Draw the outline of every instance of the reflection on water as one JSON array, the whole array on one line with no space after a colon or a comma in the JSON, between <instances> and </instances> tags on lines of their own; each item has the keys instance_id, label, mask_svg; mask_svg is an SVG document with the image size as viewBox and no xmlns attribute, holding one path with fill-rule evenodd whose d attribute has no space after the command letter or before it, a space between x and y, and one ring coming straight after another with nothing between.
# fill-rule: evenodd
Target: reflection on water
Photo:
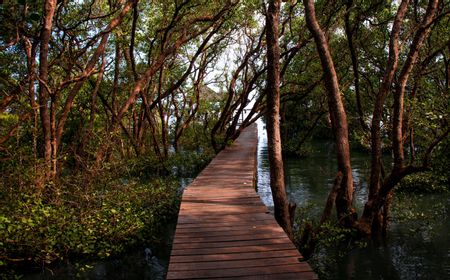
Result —
<instances>
[{"instance_id":1,"label":"reflection on water","mask_svg":"<svg viewBox=\"0 0 450 280\"><path fill-rule=\"evenodd\" d=\"M270 182L269 167L267 159L267 136L265 127L261 120L257 120L258 132L258 138L257 161L258 166L257 173L257 191L262 200L267 207L273 208L273 204L272 195L270 188Z\"/></svg>"},{"instance_id":2,"label":"reflection on water","mask_svg":"<svg viewBox=\"0 0 450 280\"><path fill-rule=\"evenodd\" d=\"M399 209L407 213L425 213L423 217L418 216L413 219L402 220L394 215L387 241L370 241L367 247L354 249L348 254L342 256L338 250L329 250L320 252L320 256L316 256L316 261L329 279L403 279L407 280L420 279L450 279L450 195L424 195L411 198L415 203L406 203L401 200L395 202L400 203ZM319 218L336 173L336 161L332 143L326 142L315 143L313 154L309 157L301 159L295 158L285 158L285 174L286 188L289 199L296 202L299 207L308 206L312 214ZM267 159L267 140L264 125L259 122L258 127L259 140L258 145L258 176L257 191L263 201L269 208L274 208L269 185L269 169ZM367 198L367 183L369 175L370 158L368 154L360 152L352 151L352 165L355 184L355 206L360 213Z\"/></svg>"}]
</instances>

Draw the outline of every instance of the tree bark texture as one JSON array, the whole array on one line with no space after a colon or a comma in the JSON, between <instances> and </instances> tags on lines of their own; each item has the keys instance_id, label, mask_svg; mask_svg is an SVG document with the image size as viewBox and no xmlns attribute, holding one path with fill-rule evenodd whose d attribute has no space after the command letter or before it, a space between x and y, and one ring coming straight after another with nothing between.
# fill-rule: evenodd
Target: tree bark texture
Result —
<instances>
[{"instance_id":1,"label":"tree bark texture","mask_svg":"<svg viewBox=\"0 0 450 280\"><path fill-rule=\"evenodd\" d=\"M413 68L418 58L420 49L430 30L430 25L433 19L438 6L439 0L430 0L424 17L417 31L411 44L410 50L403 66L400 72L396 89L394 95L393 134L394 167L394 169L400 169L404 167L404 149L403 126L404 104L404 97L407 83Z\"/></svg>"},{"instance_id":2,"label":"tree bark texture","mask_svg":"<svg viewBox=\"0 0 450 280\"><path fill-rule=\"evenodd\" d=\"M381 158L382 153L381 146L381 130L382 112L387 94L391 91L391 87L398 67L399 47L399 38L402 25L410 0L403 0L399 7L392 27L387 68L376 99L371 129L372 149L371 175L369 193L369 199L365 205L362 217L358 223L358 227L361 232L367 235L371 235L374 231L381 229L385 230L386 225L381 225L382 219L377 219L384 211L384 216L387 216L393 188L406 176L413 173L426 170L426 164L420 167L405 166L404 153L403 121L404 109L404 96L408 80L418 56L419 49L427 36L435 13L438 5L438 0L430 0L424 17L415 34L408 54L398 77L394 94L393 123L392 122L393 131L392 135L394 159L394 167L390 174L384 179L381 178L382 163Z\"/></svg>"},{"instance_id":3,"label":"tree bark texture","mask_svg":"<svg viewBox=\"0 0 450 280\"><path fill-rule=\"evenodd\" d=\"M266 90L267 106L267 124L268 146L268 153L270 172L270 183L274 204L274 212L276 220L292 240L293 234L289 210L289 204L285 189L284 176L284 172L280 132L279 114L280 106L280 65L279 61L280 57L280 53L278 41L279 15L280 11L280 0L270 0L266 16L266 30L267 52L267 86Z\"/></svg>"},{"instance_id":4,"label":"tree bark texture","mask_svg":"<svg viewBox=\"0 0 450 280\"><path fill-rule=\"evenodd\" d=\"M381 142L381 123L386 96L390 90L393 79L398 66L399 46L399 41L398 43L402 23L406 13L409 0L403 0L398 8L391 31L389 46L389 53L386 70L377 95L374 107L371 129L371 171L369 191L369 200L373 198L377 193L381 184L381 171L382 167L381 156L382 151Z\"/></svg>"},{"instance_id":5,"label":"tree bark texture","mask_svg":"<svg viewBox=\"0 0 450 280\"><path fill-rule=\"evenodd\" d=\"M50 180L51 174L51 155L52 155L50 114L48 105L50 93L48 83L48 75L49 65L48 61L49 45L54 15L56 7L56 0L47 0L44 4L44 20L40 36L39 66L39 98L40 114L42 129L43 130L45 170L46 178Z\"/></svg>"},{"instance_id":6,"label":"tree bark texture","mask_svg":"<svg viewBox=\"0 0 450 280\"><path fill-rule=\"evenodd\" d=\"M325 85L327 92L328 103L332 127L335 139L337 151L338 172L342 173L342 181L338 189L336 199L336 206L338 218L341 224L348 226L352 225L354 221L354 210L352 206L354 187L350 159L350 152L348 134L348 126L346 112L342 100L337 76L333 61L325 35L318 23L315 13L314 0L303 0L305 11L307 25L314 38L319 55L321 63L325 76Z\"/></svg>"},{"instance_id":7,"label":"tree bark texture","mask_svg":"<svg viewBox=\"0 0 450 280\"><path fill-rule=\"evenodd\" d=\"M355 27L351 26L350 19L351 10L353 7L353 0L349 0L346 4L346 13L344 19L346 36L351 58L354 78L354 82L356 101L356 110L358 114L360 125L363 130L369 129L365 122L364 118L364 114L361 101L360 83L359 70L359 63L356 46L354 45L354 41L353 37Z\"/></svg>"}]
</instances>

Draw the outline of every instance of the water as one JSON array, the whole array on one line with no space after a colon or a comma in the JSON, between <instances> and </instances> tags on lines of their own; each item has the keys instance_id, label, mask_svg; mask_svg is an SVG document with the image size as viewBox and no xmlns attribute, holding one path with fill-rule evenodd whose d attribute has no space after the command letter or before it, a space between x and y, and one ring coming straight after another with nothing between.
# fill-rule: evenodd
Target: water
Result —
<instances>
[{"instance_id":1,"label":"water","mask_svg":"<svg viewBox=\"0 0 450 280\"><path fill-rule=\"evenodd\" d=\"M324 279L406 279L450 279L450 195L428 195L407 195L399 196L394 202L395 209L392 223L386 240L368 241L367 246L363 248L356 248L349 250L338 250L334 248L321 249L313 258L311 263ZM297 203L298 207L308 207L310 215L316 218L320 216L322 210L336 174L336 161L332 143L328 142L315 143L313 148L314 152L311 156L303 159L293 158L285 158L285 174L286 188L289 199ZM352 151L352 161L353 175L355 182L355 206L360 213L367 197L367 184L369 173L370 156L365 153ZM259 122L258 161L258 179L257 190L264 203L271 209L273 205L269 184L269 169L267 159L267 140L263 124Z\"/></svg>"}]
</instances>

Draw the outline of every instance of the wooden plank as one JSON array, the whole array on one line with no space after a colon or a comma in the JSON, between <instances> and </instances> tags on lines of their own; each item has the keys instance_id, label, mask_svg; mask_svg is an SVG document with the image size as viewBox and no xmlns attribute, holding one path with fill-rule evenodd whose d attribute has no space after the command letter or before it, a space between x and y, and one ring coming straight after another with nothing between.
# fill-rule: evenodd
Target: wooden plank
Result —
<instances>
[{"instance_id":1,"label":"wooden plank","mask_svg":"<svg viewBox=\"0 0 450 280\"><path fill-rule=\"evenodd\" d=\"M259 213L268 211L266 207L260 206L253 206L233 205L231 206L217 206L213 207L213 206L209 207L205 206L206 207L193 207L185 206L180 209L180 211L184 211L188 212L193 216L200 215L204 215L209 216L213 214L215 217L219 217L232 214L242 214Z\"/></svg>"},{"instance_id":2,"label":"wooden plank","mask_svg":"<svg viewBox=\"0 0 450 280\"><path fill-rule=\"evenodd\" d=\"M190 209L193 211L203 209L201 210L215 209L219 210L223 209L227 210L231 208L233 208L237 210L241 210L240 209L244 210L248 208L264 208L260 211L265 213L266 206L256 202L238 203L230 203L226 201L222 201L224 202L201 202L203 203L195 202L186 202L181 204L180 209ZM221 213L216 213L219 214Z\"/></svg>"},{"instance_id":3,"label":"wooden plank","mask_svg":"<svg viewBox=\"0 0 450 280\"><path fill-rule=\"evenodd\" d=\"M206 228L213 227L232 227L260 225L268 225L277 226L277 223L270 217L264 219L256 219L242 220L234 221L230 222L225 219L217 221L217 219L209 220L194 218L188 219L190 218L185 218L177 224L177 229L188 228L198 228L199 232L202 228Z\"/></svg>"},{"instance_id":4,"label":"wooden plank","mask_svg":"<svg viewBox=\"0 0 450 280\"><path fill-rule=\"evenodd\" d=\"M231 236L245 235L252 234L263 234L274 233L283 235L284 231L280 228L275 227L271 226L266 227L264 231L259 228L253 228L251 225L242 229L235 229L228 231L198 231L198 232L177 230L176 235L179 238L187 238L208 237Z\"/></svg>"},{"instance_id":5,"label":"wooden plank","mask_svg":"<svg viewBox=\"0 0 450 280\"><path fill-rule=\"evenodd\" d=\"M213 269L236 268L254 267L269 266L275 266L285 264L303 264L295 257L282 257L280 258L259 259L255 260L241 260L221 261L199 262L182 263L178 263L172 266L170 270L177 271L184 271L204 269ZM303 263L304 266L308 264Z\"/></svg>"},{"instance_id":6,"label":"wooden plank","mask_svg":"<svg viewBox=\"0 0 450 280\"><path fill-rule=\"evenodd\" d=\"M289 249L296 249L292 244L288 243L283 243L279 244L272 244L252 246L227 247L219 249L215 248L209 248L187 249L180 249L172 250L172 256L177 256L196 255L221 253L221 254L234 253L248 252L273 251Z\"/></svg>"},{"instance_id":7,"label":"wooden plank","mask_svg":"<svg viewBox=\"0 0 450 280\"><path fill-rule=\"evenodd\" d=\"M218 261L237 260L262 259L282 257L296 257L300 255L296 249L285 249L283 250L270 251L254 252L236 253L222 254L218 253L214 254L200 255L178 256L171 256L170 262L173 263L199 262Z\"/></svg>"},{"instance_id":8,"label":"wooden plank","mask_svg":"<svg viewBox=\"0 0 450 280\"><path fill-rule=\"evenodd\" d=\"M273 279L280 280L317 280L319 279L315 273L311 271L307 271L309 272L291 273L282 273L276 274L258 275L249 276L231 277L223 277L219 279L223 280L275 280ZM205 278L208 279L215 279L213 278Z\"/></svg>"},{"instance_id":9,"label":"wooden plank","mask_svg":"<svg viewBox=\"0 0 450 280\"><path fill-rule=\"evenodd\" d=\"M174 244L186 242L215 242L238 241L251 240L264 239L268 239L276 237L281 238L287 238L283 231L283 233L267 233L249 234L235 235L223 236L201 237L189 237L179 236L175 234Z\"/></svg>"},{"instance_id":10,"label":"wooden plank","mask_svg":"<svg viewBox=\"0 0 450 280\"><path fill-rule=\"evenodd\" d=\"M280 244L284 244L286 243L291 244L290 240L288 239L270 238L272 239L258 239L237 241L223 242L211 242L207 243L201 242L177 243L173 244L172 250L182 249L197 248L221 248L241 246L261 245Z\"/></svg>"},{"instance_id":11,"label":"wooden plank","mask_svg":"<svg viewBox=\"0 0 450 280\"><path fill-rule=\"evenodd\" d=\"M251 276L258 275L272 275L278 273L286 273L303 272L310 271L309 267L302 266L297 264L286 264L288 265L269 266L259 267L237 268L226 268L218 270L200 269L196 271L170 271L166 279L197 279L208 278L217 277L215 278L224 277Z\"/></svg>"},{"instance_id":12,"label":"wooden plank","mask_svg":"<svg viewBox=\"0 0 450 280\"><path fill-rule=\"evenodd\" d=\"M253 197L249 197L244 199L240 199L231 197L232 198L225 198L213 200L199 199L195 199L189 198L184 200L183 203L186 204L201 205L206 204L227 205L261 205L259 198Z\"/></svg>"},{"instance_id":13,"label":"wooden plank","mask_svg":"<svg viewBox=\"0 0 450 280\"><path fill-rule=\"evenodd\" d=\"M211 227L194 227L182 228L184 227L177 228L177 232L180 233L200 232L200 231L205 233L208 232L224 232L237 231L248 230L249 228L255 230L263 231L268 230L273 228L273 223L268 224L252 223L248 223L240 225L235 225L231 224L226 226L220 226L220 224L211 224Z\"/></svg>"},{"instance_id":14,"label":"wooden plank","mask_svg":"<svg viewBox=\"0 0 450 280\"><path fill-rule=\"evenodd\" d=\"M245 195L249 196L254 194L255 190L251 188L243 187L237 188L220 187L216 188L207 188L203 189L197 188L187 189L184 191L184 195L192 196L193 195L208 196L206 195L217 196L225 195L230 196L238 196Z\"/></svg>"},{"instance_id":15,"label":"wooden plank","mask_svg":"<svg viewBox=\"0 0 450 280\"><path fill-rule=\"evenodd\" d=\"M259 196L254 193L251 194L245 197L244 195L234 196L226 195L228 196L217 196L205 198L193 197L192 196L184 198L183 201L185 203L243 203L248 201L249 202L255 202L260 204L262 203Z\"/></svg>"},{"instance_id":16,"label":"wooden plank","mask_svg":"<svg viewBox=\"0 0 450 280\"><path fill-rule=\"evenodd\" d=\"M249 213L239 213L231 215L228 213L218 213L198 212L194 215L189 215L189 211L181 210L179 214L184 214L184 216L179 217L178 222L181 223L191 223L192 221L197 222L219 222L217 223L224 222L238 222L255 221L272 219L274 218L270 216L270 212L267 210L266 212L262 213L253 212ZM251 216L255 214L255 217Z\"/></svg>"}]
</instances>

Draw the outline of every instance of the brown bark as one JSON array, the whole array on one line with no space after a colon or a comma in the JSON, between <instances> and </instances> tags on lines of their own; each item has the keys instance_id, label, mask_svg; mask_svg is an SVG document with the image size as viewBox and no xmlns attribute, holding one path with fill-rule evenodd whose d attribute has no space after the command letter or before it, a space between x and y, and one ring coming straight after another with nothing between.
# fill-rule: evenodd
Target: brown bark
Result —
<instances>
[{"instance_id":1,"label":"brown bark","mask_svg":"<svg viewBox=\"0 0 450 280\"><path fill-rule=\"evenodd\" d=\"M242 123L239 127L239 130L236 129L238 125L239 117L242 112L247 105L248 97L251 91L253 91L258 80L266 72L266 67L260 70L256 69L250 69L252 64L251 59L255 57L261 50L265 33L263 31L257 41L256 39L250 37L251 42L247 48L247 50L241 62L234 72L228 86L228 92L226 102L221 112L219 119L213 127L211 131L211 143L216 152L222 149L225 143L238 137L243 128L251 124L250 118L255 112L252 111ZM216 141L215 137L218 133L223 133L226 128L225 136L220 146ZM241 92L236 91L239 78L241 83ZM256 101L255 105L260 102Z\"/></svg>"},{"instance_id":2,"label":"brown bark","mask_svg":"<svg viewBox=\"0 0 450 280\"><path fill-rule=\"evenodd\" d=\"M256 48L252 49L246 53L241 63L233 73L228 87L227 98L224 106L221 112L219 119L212 129L211 132L211 143L215 151L217 152L223 148L223 145L218 145L215 138L216 135L223 132L226 124L229 122L233 114L233 102L235 98L236 94L236 85L239 78L242 72L247 65L251 57L260 49L261 45L261 39Z\"/></svg>"},{"instance_id":3,"label":"brown bark","mask_svg":"<svg viewBox=\"0 0 450 280\"><path fill-rule=\"evenodd\" d=\"M397 68L399 51L398 46L398 39L401 27L409 2L408 0L403 0L399 8L391 32L390 51L388 61L388 67L377 97L372 124L372 162L371 179L369 193L369 199L365 205L362 217L358 223L358 227L361 233L368 235L372 234L373 230L384 229L388 226L380 224L384 220L375 218L382 215L380 211L384 211L384 216L387 217L393 188L406 176L413 173L428 170L428 159L436 144L432 143L426 153L422 166L416 167L411 165L405 166L404 151L403 123L404 105L404 95L407 83L410 75L418 56L419 50L424 40L429 33L430 25L432 21L438 5L438 0L430 0L426 13L416 32L404 64L400 72L396 89L394 95L393 134L394 167L390 174L382 182L381 177L381 141L380 126L383 106L385 98L390 89L391 84Z\"/></svg>"},{"instance_id":4,"label":"brown bark","mask_svg":"<svg viewBox=\"0 0 450 280\"><path fill-rule=\"evenodd\" d=\"M121 12L116 18L112 19L106 28L95 37L101 37L101 42L92 56L81 74L74 78L68 78L62 82L52 90L48 80L49 72L51 65L48 60L49 52L49 44L51 36L52 25L56 7L56 0L47 0L44 5L44 23L41 31L40 42L39 67L39 91L38 98L40 109L41 122L44 138L44 156L46 168L45 172L47 179L55 179L57 175L58 155L58 151L65 124L72 107L74 99L82 87L87 78L93 74L95 66L99 58L104 52L109 33L119 25L134 1L129 1L124 7ZM57 104L60 92L73 82L74 84L68 94L60 114L57 111Z\"/></svg>"},{"instance_id":5,"label":"brown bark","mask_svg":"<svg viewBox=\"0 0 450 280\"><path fill-rule=\"evenodd\" d=\"M129 51L130 55L131 68L135 82L138 78L138 75L136 69L134 53L134 49L136 33L136 28L137 22L139 15L138 4L138 0L135 0L133 4L133 18L131 31L131 35Z\"/></svg>"},{"instance_id":6,"label":"brown bark","mask_svg":"<svg viewBox=\"0 0 450 280\"><path fill-rule=\"evenodd\" d=\"M205 77L208 63L209 61L206 60L206 58L202 58L200 67L199 68L197 78L195 82L193 88L195 95L195 101L191 100L188 102L184 95L183 105L183 109L181 113L181 116L176 112L175 116L177 117L175 128L175 134L173 144L176 152L178 148L179 141L184 131L194 119L198 111L200 104L200 96L202 88L200 86ZM184 114L185 107L190 108L188 114L183 123L181 123L182 118ZM174 104L175 110L178 111L178 106L176 105L176 101L174 97L172 97L172 103Z\"/></svg>"},{"instance_id":7,"label":"brown bark","mask_svg":"<svg viewBox=\"0 0 450 280\"><path fill-rule=\"evenodd\" d=\"M135 1L128 1L124 7L121 12L116 18L112 19L103 32L102 30L103 35L99 44L97 48L92 56L88 62L82 74L80 76L83 78L76 82L76 83L71 90L66 101L63 109L61 115L57 128L56 137L58 147L62 136L63 129L69 113L72 107L74 99L82 87L86 79L92 74L95 67L99 59L103 54L105 50L108 40L110 32L118 26L122 21L125 16L128 12Z\"/></svg>"},{"instance_id":8,"label":"brown bark","mask_svg":"<svg viewBox=\"0 0 450 280\"><path fill-rule=\"evenodd\" d=\"M166 119L166 109L163 100L159 100L158 105L158 110L160 119L161 129L161 140L163 151L164 159L165 161L168 157L169 142L168 139L168 125ZM162 87L164 80L164 67L161 67L159 72L158 87L158 95L162 95Z\"/></svg>"},{"instance_id":9,"label":"brown bark","mask_svg":"<svg viewBox=\"0 0 450 280\"><path fill-rule=\"evenodd\" d=\"M73 105L74 99L81 89L86 79L92 75L99 59L104 52L107 44L110 32L120 24L130 9L134 1L128 1L118 16L111 20L106 28L100 33L102 34L100 43L91 57L83 71L79 76L68 81L64 81L62 84L67 84L71 81L75 82L66 99L62 110L61 111L59 121L57 121L56 106L58 92L55 92L52 96L50 120L51 124L51 159L52 163L51 172L53 178L56 178L58 171L58 151L66 122ZM61 84L60 88L62 88Z\"/></svg>"},{"instance_id":10,"label":"brown bark","mask_svg":"<svg viewBox=\"0 0 450 280\"><path fill-rule=\"evenodd\" d=\"M313 0L303 0L305 8L306 21L308 28L313 35L319 55L321 63L325 76L325 86L327 90L328 103L332 127L335 139L337 151L338 171L342 173L342 182L337 192L336 201L336 208L339 221L347 226L351 226L354 221L354 210L352 206L353 196L353 180L351 168L347 118L343 103L341 97L338 80L334 65L325 35L320 27L316 18L314 4Z\"/></svg>"},{"instance_id":11,"label":"brown bark","mask_svg":"<svg viewBox=\"0 0 450 280\"><path fill-rule=\"evenodd\" d=\"M361 101L360 84L359 69L359 62L357 54L357 50L354 44L353 38L354 34L354 29L350 23L350 14L353 4L353 0L349 0L346 4L347 7L344 19L346 35L351 57L353 73L354 77L354 82L356 101L356 110L358 114L358 118L362 129L366 130L368 127L364 120L364 115L362 106Z\"/></svg>"},{"instance_id":12,"label":"brown bark","mask_svg":"<svg viewBox=\"0 0 450 280\"><path fill-rule=\"evenodd\" d=\"M413 67L417 60L419 54L419 50L421 47L430 30L430 24L432 21L438 6L438 0L430 0L426 13L417 31L411 44L411 47L406 60L401 70L394 96L393 137L394 166L394 170L402 168L404 165L404 151L403 128L404 100L404 96L407 83Z\"/></svg>"},{"instance_id":13,"label":"brown bark","mask_svg":"<svg viewBox=\"0 0 450 280\"><path fill-rule=\"evenodd\" d=\"M156 105L159 100L167 97L177 90L184 83L191 73L199 56L206 51L206 50L219 43L226 37L223 36L214 41L210 43L210 41L217 33L223 25L224 21L222 20L219 24L215 25L213 29L203 40L196 51L196 52L192 57L187 68L181 77L165 91L162 95L158 96L150 107L152 108Z\"/></svg>"},{"instance_id":14,"label":"brown bark","mask_svg":"<svg viewBox=\"0 0 450 280\"><path fill-rule=\"evenodd\" d=\"M97 152L95 161L96 167L98 167L105 157L106 153L110 149L111 139L107 139L109 140L103 141L103 143L98 150L102 152ZM134 149L136 154L139 154L139 148L137 143L132 135L125 125L122 120L119 120L118 119L118 124L124 133L125 135L130 141ZM108 103L106 99L101 93L100 91L97 91L97 95L100 99L103 105L106 114L111 113L111 117L113 120L117 120L117 118L116 114L113 109ZM94 89L95 91L95 85L94 87L93 85ZM109 135L106 136L109 137Z\"/></svg>"},{"instance_id":15,"label":"brown bark","mask_svg":"<svg viewBox=\"0 0 450 280\"><path fill-rule=\"evenodd\" d=\"M50 173L51 165L51 128L48 104L50 93L48 89L48 77L49 65L48 61L49 45L54 15L56 7L56 0L47 0L44 4L44 20L40 36L39 68L39 99L41 123L43 131L44 143L43 142L44 149L45 171L47 179L51 179L51 171Z\"/></svg>"},{"instance_id":16,"label":"brown bark","mask_svg":"<svg viewBox=\"0 0 450 280\"><path fill-rule=\"evenodd\" d=\"M274 204L274 214L277 221L292 240L293 232L289 210L289 204L285 189L283 164L281 142L279 122L280 94L280 53L278 39L279 16L280 10L280 0L270 0L266 16L266 30L267 52L267 86L266 90L267 106L267 120L268 154L270 170L270 183Z\"/></svg>"},{"instance_id":17,"label":"brown bark","mask_svg":"<svg viewBox=\"0 0 450 280\"><path fill-rule=\"evenodd\" d=\"M56 148L58 148L60 144L62 135L64 130L64 127L73 104L74 99L81 89L86 79L92 74L95 67L101 55L103 55L105 49L109 34L105 34L102 39L98 47L88 63L83 73L86 78L82 79L76 83L70 91L63 108L61 112L61 116L57 125L55 134L56 140Z\"/></svg>"},{"instance_id":18,"label":"brown bark","mask_svg":"<svg viewBox=\"0 0 450 280\"><path fill-rule=\"evenodd\" d=\"M121 56L120 47L118 35L115 35L115 59L114 72L113 87L111 95L111 106L114 112L118 111L117 110L117 104L116 99L118 94L119 88L119 82L120 74L121 68L120 70ZM110 122L115 123L114 118Z\"/></svg>"},{"instance_id":19,"label":"brown bark","mask_svg":"<svg viewBox=\"0 0 450 280\"><path fill-rule=\"evenodd\" d=\"M162 66L166 60L166 58L175 53L184 44L192 39L197 37L206 32L218 22L236 3L230 3L213 16L200 16L193 19L180 28L180 35L176 41L171 46L167 46L158 56L157 58L153 60L151 64L147 69L139 78L135 84L123 106L118 110L117 118L121 119L125 115L129 108L135 101L136 98L146 86L149 81L157 72ZM188 29L198 22L210 22L210 24L196 32L189 33Z\"/></svg>"},{"instance_id":20,"label":"brown bark","mask_svg":"<svg viewBox=\"0 0 450 280\"><path fill-rule=\"evenodd\" d=\"M24 37L24 47L27 57L27 67L29 79L28 84L28 94L29 96L31 109L33 110L33 125L32 129L33 141L32 139L33 153L35 163L37 163L38 153L37 146L38 136L39 114L38 112L39 108L37 102L36 104L35 80L36 80L35 76L36 60L37 44L35 43L32 44L29 39Z\"/></svg>"},{"instance_id":21,"label":"brown bark","mask_svg":"<svg viewBox=\"0 0 450 280\"><path fill-rule=\"evenodd\" d=\"M141 94L141 95L143 102L145 113L145 117L147 120L151 130L151 135L153 147L154 151L160 162L163 162L163 155L161 154L161 150L158 141L156 137L157 133L156 128L154 117L149 105L145 94Z\"/></svg>"},{"instance_id":22,"label":"brown bark","mask_svg":"<svg viewBox=\"0 0 450 280\"><path fill-rule=\"evenodd\" d=\"M381 186L382 161L381 160L382 151L381 142L381 124L385 99L390 90L393 79L398 66L399 46L399 39L402 22L407 11L409 0L403 0L398 8L391 31L389 46L389 53L386 70L378 92L377 94L373 113L371 129L371 170L368 201L373 200L377 194ZM373 220L372 205L368 203L366 203L362 217L358 223L358 228L370 236L372 220Z\"/></svg>"},{"instance_id":23,"label":"brown bark","mask_svg":"<svg viewBox=\"0 0 450 280\"><path fill-rule=\"evenodd\" d=\"M106 58L107 57L103 56L101 68L94 87L92 96L91 101L90 113L88 125L86 129L83 134L80 145L77 147L79 158L84 158L85 154L85 148L87 145L89 140L93 134L93 130L94 126L95 118L97 111L97 100L98 94L103 77L106 65ZM80 166L82 165L77 156L77 165Z\"/></svg>"},{"instance_id":24,"label":"brown bark","mask_svg":"<svg viewBox=\"0 0 450 280\"><path fill-rule=\"evenodd\" d=\"M331 217L331 213L336 199L337 193L339 189L342 182L343 174L339 171L335 178L333 186L328 196L324 210L319 224L321 225L328 221Z\"/></svg>"}]
</instances>

